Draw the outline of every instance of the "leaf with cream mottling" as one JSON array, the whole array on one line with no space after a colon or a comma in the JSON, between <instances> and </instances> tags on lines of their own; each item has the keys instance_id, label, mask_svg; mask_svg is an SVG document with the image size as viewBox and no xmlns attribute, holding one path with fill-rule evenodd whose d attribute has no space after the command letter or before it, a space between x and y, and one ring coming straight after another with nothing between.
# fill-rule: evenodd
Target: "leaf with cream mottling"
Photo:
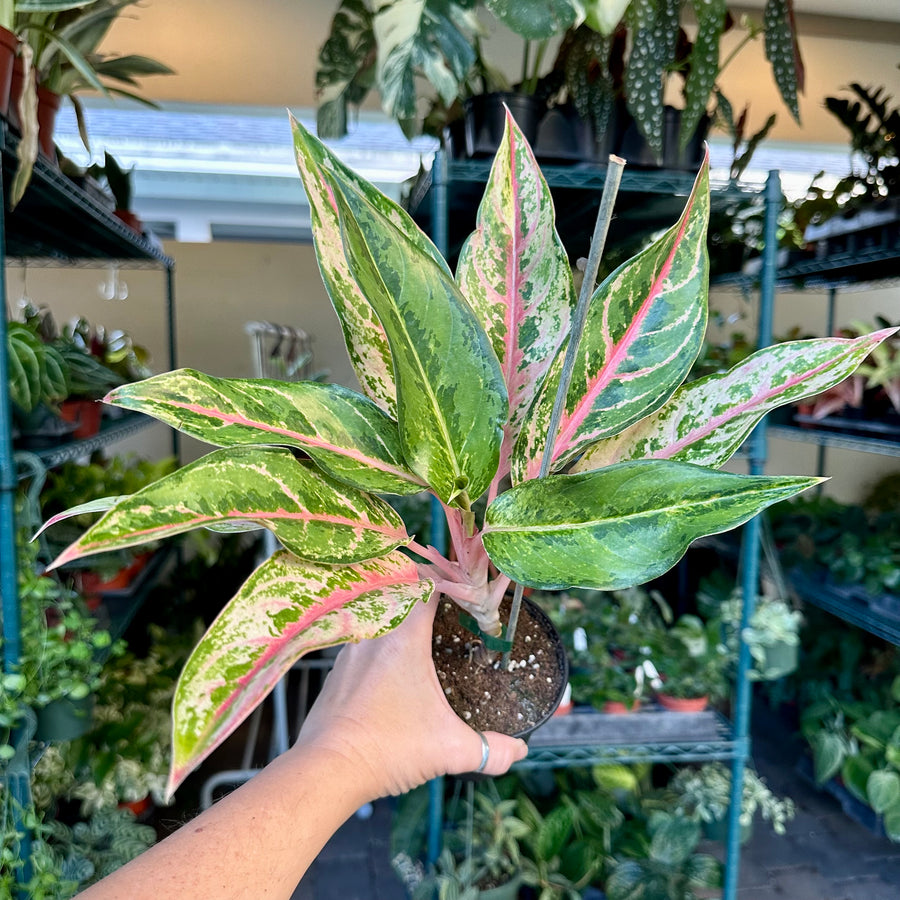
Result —
<instances>
[{"instance_id":1,"label":"leaf with cream mottling","mask_svg":"<svg viewBox=\"0 0 900 900\"><path fill-rule=\"evenodd\" d=\"M594 293L588 313L552 454L553 469L557 469L590 444L621 431L661 406L682 382L701 347L707 321L708 267L706 232L709 215L708 155L699 173L679 222L642 252L615 270ZM523 426L513 456L512 474L515 483L536 477L539 470L564 355L560 351Z\"/></svg>"},{"instance_id":2,"label":"leaf with cream mottling","mask_svg":"<svg viewBox=\"0 0 900 900\"><path fill-rule=\"evenodd\" d=\"M403 459L397 424L372 401L340 385L311 382L290 382L260 379L220 379L187 368L155 376L114 389L105 399L108 403L148 414L193 437L222 447L243 444L271 444L298 447L307 452L328 474L355 487L376 493L414 494L424 490L424 482L408 469Z\"/></svg>"},{"instance_id":3,"label":"leaf with cream mottling","mask_svg":"<svg viewBox=\"0 0 900 900\"><path fill-rule=\"evenodd\" d=\"M483 540L488 555L501 572L523 585L544 589L564 589L576 586L608 590L644 583L672 568L695 539L734 528L775 502L788 498L822 481L817 478L736 475L667 460L640 460L573 475L556 475L524 482L500 496L487 509Z\"/></svg>"},{"instance_id":4,"label":"leaf with cream mottling","mask_svg":"<svg viewBox=\"0 0 900 900\"><path fill-rule=\"evenodd\" d=\"M410 540L401 519L384 501L338 482L295 458L289 450L254 446L229 448L213 452L123 499L53 561L52 568L87 555L134 546L219 523L252 522L266 526L288 550L301 557L327 563L351 563L381 555Z\"/></svg>"},{"instance_id":5,"label":"leaf with cream mottling","mask_svg":"<svg viewBox=\"0 0 900 900\"><path fill-rule=\"evenodd\" d=\"M269 692L296 660L311 650L378 637L399 625L418 601L428 600L434 584L419 577L415 564L398 550L380 558L345 566L327 566L304 561L282 550L260 565L218 616L188 659L176 688L173 706L173 758L168 790L171 794L185 776L229 736Z\"/></svg>"},{"instance_id":6,"label":"leaf with cream mottling","mask_svg":"<svg viewBox=\"0 0 900 900\"><path fill-rule=\"evenodd\" d=\"M332 187L324 172L345 191L352 191L363 195L421 251L446 268L446 264L434 246L404 210L347 167L326 147L296 120L291 116L296 162L308 196L315 249L324 284L340 321L352 366L366 395L396 419L396 390L389 346L379 319L354 280L343 252L338 212Z\"/></svg>"},{"instance_id":7,"label":"leaf with cream mottling","mask_svg":"<svg viewBox=\"0 0 900 900\"><path fill-rule=\"evenodd\" d=\"M788 342L758 351L725 373L717 373L683 385L662 408L619 434L593 445L572 467L573 472L586 471L630 459L672 459L717 468L731 457L756 423L770 410L818 394L845 379L882 342L897 330L887 329L854 339L833 338Z\"/></svg>"},{"instance_id":8,"label":"leaf with cream mottling","mask_svg":"<svg viewBox=\"0 0 900 900\"><path fill-rule=\"evenodd\" d=\"M361 195L336 191L345 249L354 276L383 323L390 344L397 382L400 438L407 465L423 479L444 503L465 503L483 494L497 470L503 425L509 406L499 362L482 327L445 268L436 264Z\"/></svg>"},{"instance_id":9,"label":"leaf with cream mottling","mask_svg":"<svg viewBox=\"0 0 900 900\"><path fill-rule=\"evenodd\" d=\"M476 229L463 247L457 270L457 283L487 332L500 363L509 396L509 415L504 431L499 474L508 473L510 454L536 386L540 384L568 332L576 296L567 255L555 228L553 200L529 145L508 111L505 130L478 212Z\"/></svg>"}]
</instances>

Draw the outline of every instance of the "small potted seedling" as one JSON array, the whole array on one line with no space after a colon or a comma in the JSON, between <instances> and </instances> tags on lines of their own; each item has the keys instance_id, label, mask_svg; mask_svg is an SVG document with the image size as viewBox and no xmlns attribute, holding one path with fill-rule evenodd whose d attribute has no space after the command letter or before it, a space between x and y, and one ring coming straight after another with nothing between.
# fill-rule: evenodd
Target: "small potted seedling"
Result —
<instances>
[{"instance_id":1,"label":"small potted seedling","mask_svg":"<svg viewBox=\"0 0 900 900\"><path fill-rule=\"evenodd\" d=\"M518 587L508 608L503 600L513 583L552 591L578 585L609 590L646 582L674 565L694 539L738 526L769 505L818 483L819 478L745 476L718 471L767 409L823 390L849 373L889 332L859 338L794 342L759 351L730 372L681 385L703 342L707 315L708 164L704 162L678 222L599 285L588 271L578 306L568 256L556 232L551 194L526 141L509 116L476 222L455 273L406 212L341 163L335 155L295 121L295 153L309 199L319 267L344 333L362 393L332 384L218 378L184 369L112 390L108 403L142 411L221 448L130 496L111 500L103 517L58 557L54 564L199 528L266 527L283 545L249 579L222 611L187 663L175 694L172 789L234 729L298 658L309 650L380 635L400 624L415 604L440 594L449 628L464 628L460 655L439 655L438 669L449 675L465 664L496 678L550 686L550 706L561 692L553 648L536 648L530 636L543 626L517 626ZM446 515L450 547L445 554L409 531L383 495L408 495L428 492ZM513 710L512 727L477 715L497 705L493 688L467 699L445 689L451 703L475 728L525 731L531 714Z\"/></svg>"}]
</instances>

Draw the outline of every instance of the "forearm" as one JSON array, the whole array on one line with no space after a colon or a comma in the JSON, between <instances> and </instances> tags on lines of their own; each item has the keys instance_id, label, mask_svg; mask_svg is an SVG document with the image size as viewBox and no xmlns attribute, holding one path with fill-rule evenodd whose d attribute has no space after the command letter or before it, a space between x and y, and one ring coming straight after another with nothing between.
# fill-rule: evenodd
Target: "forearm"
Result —
<instances>
[{"instance_id":1,"label":"forearm","mask_svg":"<svg viewBox=\"0 0 900 900\"><path fill-rule=\"evenodd\" d=\"M363 803L374 798L370 778L342 755L313 744L299 744L245 784L145 854L78 896L80 900L177 900L213 897L234 900L264 898L289 898L311 863L337 828Z\"/></svg>"}]
</instances>

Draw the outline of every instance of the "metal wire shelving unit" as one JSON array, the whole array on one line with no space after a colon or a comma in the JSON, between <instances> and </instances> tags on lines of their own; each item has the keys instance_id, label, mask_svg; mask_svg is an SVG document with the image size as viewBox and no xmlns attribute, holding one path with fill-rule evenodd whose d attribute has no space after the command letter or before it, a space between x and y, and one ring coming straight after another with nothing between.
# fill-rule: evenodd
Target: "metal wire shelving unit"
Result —
<instances>
[{"instance_id":1,"label":"metal wire shelving unit","mask_svg":"<svg viewBox=\"0 0 900 900\"><path fill-rule=\"evenodd\" d=\"M5 194L16 168L18 139L3 122L0 126L0 177L2 184L0 211L0 273L9 265L64 266L79 268L117 265L123 268L155 268L165 275L165 315L168 325L168 364L174 368L176 356L175 328L174 263L156 243L130 229L99 201L67 179L48 159L38 156L27 192L14 210L9 210ZM6 674L17 671L22 653L17 572L15 494L19 481L12 439L12 411L6 376L0 395L0 597L2 605L3 668ZM133 433L144 425L131 416L110 424L97 437L59 446L39 454L44 465L50 467L82 456ZM19 752L0 772L18 809L27 808L30 802L30 773L27 752ZM5 313L0 319L0 371L8 375L7 322ZM21 749L28 746L28 723L21 734L15 735L13 743ZM26 835L19 848L24 860L31 855L27 829L23 829ZM5 278L0 278L0 295L7 310ZM28 865L20 874L28 878Z\"/></svg>"}]
</instances>

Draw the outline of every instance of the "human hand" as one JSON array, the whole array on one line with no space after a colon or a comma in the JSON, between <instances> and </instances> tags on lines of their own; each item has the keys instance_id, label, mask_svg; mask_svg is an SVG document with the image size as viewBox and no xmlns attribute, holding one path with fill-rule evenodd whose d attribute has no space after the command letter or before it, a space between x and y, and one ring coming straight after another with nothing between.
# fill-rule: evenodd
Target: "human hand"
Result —
<instances>
[{"instance_id":1,"label":"human hand","mask_svg":"<svg viewBox=\"0 0 900 900\"><path fill-rule=\"evenodd\" d=\"M480 735L453 712L443 693L431 658L431 632L438 601L437 595L426 604L418 604L399 627L383 637L346 646L340 654L300 732L297 746L314 745L349 758L363 783L360 788L374 799L382 795L404 793L438 775L472 772L480 765L483 750ZM495 732L485 732L490 751L484 773L498 776L527 754L526 742Z\"/></svg>"}]
</instances>

